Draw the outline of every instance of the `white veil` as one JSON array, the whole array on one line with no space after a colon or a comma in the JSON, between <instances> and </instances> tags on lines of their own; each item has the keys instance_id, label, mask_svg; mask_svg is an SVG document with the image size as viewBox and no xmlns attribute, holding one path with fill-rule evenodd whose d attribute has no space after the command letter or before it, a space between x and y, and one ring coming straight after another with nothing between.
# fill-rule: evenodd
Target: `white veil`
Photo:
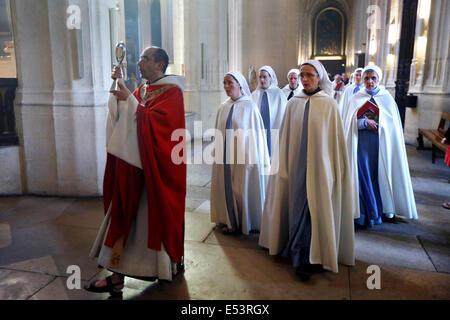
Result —
<instances>
[{"instance_id":1,"label":"white veil","mask_svg":"<svg viewBox=\"0 0 450 320\"><path fill-rule=\"evenodd\" d=\"M322 63L316 60L308 60L304 62L303 61L302 65L308 64L313 66L316 70L320 77L319 86L322 90L331 97L333 97L333 92L332 83L328 77L327 71L326 70Z\"/></svg>"}]
</instances>

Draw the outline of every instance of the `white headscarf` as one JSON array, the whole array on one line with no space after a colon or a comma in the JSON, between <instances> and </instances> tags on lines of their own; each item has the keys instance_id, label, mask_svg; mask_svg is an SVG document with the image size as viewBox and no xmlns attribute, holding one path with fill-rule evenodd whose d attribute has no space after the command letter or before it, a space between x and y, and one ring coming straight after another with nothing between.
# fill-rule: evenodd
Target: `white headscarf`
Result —
<instances>
[{"instance_id":1,"label":"white headscarf","mask_svg":"<svg viewBox=\"0 0 450 320\"><path fill-rule=\"evenodd\" d=\"M289 76L291 73L295 73L298 77L300 73L300 70L298 69L291 69L287 74L287 78L289 81Z\"/></svg>"},{"instance_id":2,"label":"white headscarf","mask_svg":"<svg viewBox=\"0 0 450 320\"><path fill-rule=\"evenodd\" d=\"M251 95L247 82L245 78L240 71L231 71L225 74L227 75L231 75L239 84L242 90L244 95L250 97Z\"/></svg>"},{"instance_id":3,"label":"white headscarf","mask_svg":"<svg viewBox=\"0 0 450 320\"><path fill-rule=\"evenodd\" d=\"M258 73L262 72L260 71L264 71L268 72L271 78L271 83L269 87L273 87L273 86L278 88L278 83L276 75L274 71L271 66L266 65L262 67L258 70ZM258 82L258 89L262 88L261 87L260 82ZM258 75L259 77L259 74Z\"/></svg>"},{"instance_id":4,"label":"white headscarf","mask_svg":"<svg viewBox=\"0 0 450 320\"><path fill-rule=\"evenodd\" d=\"M373 71L377 73L378 77L379 77L378 84L381 82L382 78L382 69L375 65L369 65L365 67L362 72L362 76L364 76L364 73L369 71Z\"/></svg>"},{"instance_id":5,"label":"white headscarf","mask_svg":"<svg viewBox=\"0 0 450 320\"><path fill-rule=\"evenodd\" d=\"M328 77L328 74L324 66L319 61L315 60L308 60L304 62L303 61L302 65L307 64L312 65L316 70L319 75L320 78L319 83L319 87L327 94L331 97L333 97L333 90L332 83Z\"/></svg>"},{"instance_id":6,"label":"white headscarf","mask_svg":"<svg viewBox=\"0 0 450 320\"><path fill-rule=\"evenodd\" d=\"M358 68L351 74L350 79L350 84L353 84L355 82L354 79L356 73L360 71L362 72L361 76L362 78L363 70L365 69L361 68Z\"/></svg>"}]
</instances>

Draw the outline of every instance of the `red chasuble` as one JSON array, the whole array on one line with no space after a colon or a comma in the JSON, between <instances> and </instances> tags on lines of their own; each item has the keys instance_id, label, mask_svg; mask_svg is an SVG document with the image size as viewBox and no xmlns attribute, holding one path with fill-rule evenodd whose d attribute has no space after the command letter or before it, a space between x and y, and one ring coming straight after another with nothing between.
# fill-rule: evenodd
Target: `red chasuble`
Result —
<instances>
[{"instance_id":1,"label":"red chasuble","mask_svg":"<svg viewBox=\"0 0 450 320\"><path fill-rule=\"evenodd\" d=\"M146 94L143 100L140 96L141 86L133 93L139 103L136 114L139 151L143 169L138 168L108 153L104 181L104 203L105 215L111 203L111 222L106 240L105 245L112 248L123 238L124 246L132 224L135 220L144 183L147 189L148 201L148 248L159 251L162 243L170 258L175 262L180 262L183 255L183 229L186 189L186 163L174 164L171 158L172 149L181 142L171 140L172 132L177 129L185 129L185 122L183 98L183 93L176 85L146 85ZM184 144L186 137L182 137Z\"/></svg>"}]
</instances>

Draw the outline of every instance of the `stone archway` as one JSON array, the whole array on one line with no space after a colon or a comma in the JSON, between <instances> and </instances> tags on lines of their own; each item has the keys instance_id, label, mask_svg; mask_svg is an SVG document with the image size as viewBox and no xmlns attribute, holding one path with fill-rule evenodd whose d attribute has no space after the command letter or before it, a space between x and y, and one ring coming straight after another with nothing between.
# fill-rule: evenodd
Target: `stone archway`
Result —
<instances>
[{"instance_id":1,"label":"stone archway","mask_svg":"<svg viewBox=\"0 0 450 320\"><path fill-rule=\"evenodd\" d=\"M346 39L347 19L343 11L334 4L327 6L321 6L312 19L312 58L320 61L331 75L345 73L346 59Z\"/></svg>"}]
</instances>

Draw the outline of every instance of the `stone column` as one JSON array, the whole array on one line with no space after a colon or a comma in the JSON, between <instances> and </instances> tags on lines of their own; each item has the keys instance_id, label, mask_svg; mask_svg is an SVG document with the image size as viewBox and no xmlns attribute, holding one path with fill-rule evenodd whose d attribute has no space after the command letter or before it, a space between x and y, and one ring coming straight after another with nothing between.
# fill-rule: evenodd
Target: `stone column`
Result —
<instances>
[{"instance_id":1,"label":"stone column","mask_svg":"<svg viewBox=\"0 0 450 320\"><path fill-rule=\"evenodd\" d=\"M228 55L227 2L218 0L212 0L208 1L200 0L190 0L184 2L185 13L184 17L185 25L185 74L186 78L185 99L186 111L197 113L197 118L202 121L202 132L214 127L217 109L226 96L223 91L222 84L223 76L228 70ZM200 137L197 131L196 139Z\"/></svg>"},{"instance_id":2,"label":"stone column","mask_svg":"<svg viewBox=\"0 0 450 320\"><path fill-rule=\"evenodd\" d=\"M112 81L109 77L111 70L111 51L109 9L115 7L115 0L86 1L78 0L63 1L59 0L14 0L11 4L18 70L19 88L15 102L15 110L24 170L23 192L33 194L64 195L101 195L106 153L105 146L105 125L108 91ZM80 10L80 28L71 30L67 26L68 18L74 13L66 13L69 5L76 5Z\"/></svg>"},{"instance_id":3,"label":"stone column","mask_svg":"<svg viewBox=\"0 0 450 320\"><path fill-rule=\"evenodd\" d=\"M173 35L172 42L173 50L173 64L169 65L168 73L171 73L179 75L185 75L184 64L185 53L184 26L184 0L173 0L172 9L172 24Z\"/></svg>"},{"instance_id":4,"label":"stone column","mask_svg":"<svg viewBox=\"0 0 450 320\"><path fill-rule=\"evenodd\" d=\"M228 28L229 32L228 36L229 50L229 62L230 70L244 71L243 74L247 79L247 75L242 68L242 27L243 29L242 20L242 11L243 9L242 0L228 0Z\"/></svg>"},{"instance_id":5,"label":"stone column","mask_svg":"<svg viewBox=\"0 0 450 320\"><path fill-rule=\"evenodd\" d=\"M450 112L450 86L449 82L450 62L449 42L450 26L447 19L450 15L450 3L445 0L434 0L429 2L431 6L426 6L425 0L420 0L418 10L418 20L416 26L416 38L414 52L414 57L411 65L410 86L409 93L418 96L417 109L406 108L406 122L408 125L405 129L405 135L406 141L412 144L416 144L417 130L419 127L429 129L436 129L439 123L442 111Z\"/></svg>"}]
</instances>

